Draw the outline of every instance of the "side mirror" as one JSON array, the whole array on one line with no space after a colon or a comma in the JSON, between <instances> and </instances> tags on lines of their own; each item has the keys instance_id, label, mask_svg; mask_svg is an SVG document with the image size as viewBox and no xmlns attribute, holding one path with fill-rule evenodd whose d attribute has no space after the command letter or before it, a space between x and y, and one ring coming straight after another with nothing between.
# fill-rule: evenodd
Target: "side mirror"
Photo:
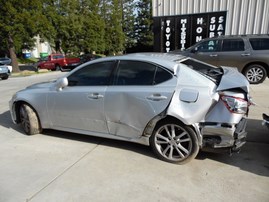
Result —
<instances>
[{"instance_id":1,"label":"side mirror","mask_svg":"<svg viewBox=\"0 0 269 202\"><path fill-rule=\"evenodd\" d=\"M56 90L58 91L62 91L62 89L66 87L67 85L68 87L68 81L66 77L62 78L61 78L56 81L56 85L54 86L56 86Z\"/></svg>"}]
</instances>

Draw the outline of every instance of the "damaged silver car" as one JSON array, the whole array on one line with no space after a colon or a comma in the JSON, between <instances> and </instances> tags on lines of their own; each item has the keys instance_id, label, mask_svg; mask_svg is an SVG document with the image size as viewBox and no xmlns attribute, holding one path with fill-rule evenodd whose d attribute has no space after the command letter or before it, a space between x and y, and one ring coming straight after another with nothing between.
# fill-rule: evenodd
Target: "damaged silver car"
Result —
<instances>
[{"instance_id":1,"label":"damaged silver car","mask_svg":"<svg viewBox=\"0 0 269 202\"><path fill-rule=\"evenodd\" d=\"M209 150L226 149L232 151L238 151L245 142L246 134L246 116L248 112L250 103L249 96L249 84L245 77L234 68L218 68L191 58L179 55L156 53L138 53L127 55L103 58L94 60L81 65L61 78L54 82L36 84L16 93L10 102L10 110L14 123L21 124L25 132L30 135L41 133L43 129L53 129L127 141L150 145L157 157L165 161L182 164L194 159L200 149Z\"/></svg>"}]
</instances>

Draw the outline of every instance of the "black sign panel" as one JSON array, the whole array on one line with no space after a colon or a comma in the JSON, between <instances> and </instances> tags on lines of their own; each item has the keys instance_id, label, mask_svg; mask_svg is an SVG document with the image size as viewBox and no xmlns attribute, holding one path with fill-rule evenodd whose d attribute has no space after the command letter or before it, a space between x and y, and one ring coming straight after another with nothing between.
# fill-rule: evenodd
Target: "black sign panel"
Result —
<instances>
[{"instance_id":1,"label":"black sign panel","mask_svg":"<svg viewBox=\"0 0 269 202\"><path fill-rule=\"evenodd\" d=\"M212 37L221 35L225 35L226 12L214 12L212 13L208 13L188 15L171 16L157 17L154 18L154 50L160 52L168 52L177 49L183 50L196 43L204 38Z\"/></svg>"}]
</instances>

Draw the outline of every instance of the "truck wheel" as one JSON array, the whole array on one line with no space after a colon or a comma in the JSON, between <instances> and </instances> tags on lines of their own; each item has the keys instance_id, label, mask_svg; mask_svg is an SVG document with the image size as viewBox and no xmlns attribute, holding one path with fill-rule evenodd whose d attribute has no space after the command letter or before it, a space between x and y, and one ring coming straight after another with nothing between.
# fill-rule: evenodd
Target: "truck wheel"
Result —
<instances>
[{"instance_id":1,"label":"truck wheel","mask_svg":"<svg viewBox=\"0 0 269 202\"><path fill-rule=\"evenodd\" d=\"M56 64L55 69L56 71L60 71L61 70L61 66L58 64Z\"/></svg>"},{"instance_id":2,"label":"truck wheel","mask_svg":"<svg viewBox=\"0 0 269 202\"><path fill-rule=\"evenodd\" d=\"M155 128L150 138L150 145L152 149L159 159L172 163L183 164L188 162L195 158L199 151L198 141L195 132L189 127L185 125L178 123L174 121L165 120L158 123Z\"/></svg>"},{"instance_id":3,"label":"truck wheel","mask_svg":"<svg viewBox=\"0 0 269 202\"><path fill-rule=\"evenodd\" d=\"M3 75L2 80L7 80L9 76L4 76Z\"/></svg>"}]
</instances>

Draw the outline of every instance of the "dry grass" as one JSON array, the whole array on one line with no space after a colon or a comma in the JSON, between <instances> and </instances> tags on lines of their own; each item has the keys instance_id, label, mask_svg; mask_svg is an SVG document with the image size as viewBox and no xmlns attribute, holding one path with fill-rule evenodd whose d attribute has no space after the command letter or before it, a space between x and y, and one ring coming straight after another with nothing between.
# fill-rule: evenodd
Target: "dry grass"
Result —
<instances>
[{"instance_id":1,"label":"dry grass","mask_svg":"<svg viewBox=\"0 0 269 202\"><path fill-rule=\"evenodd\" d=\"M45 69L41 69L43 70L39 70L38 72L34 71L24 70L20 72L16 73L12 73L11 76L14 77L22 77L29 76L37 74L46 73L50 72L49 71Z\"/></svg>"}]
</instances>

